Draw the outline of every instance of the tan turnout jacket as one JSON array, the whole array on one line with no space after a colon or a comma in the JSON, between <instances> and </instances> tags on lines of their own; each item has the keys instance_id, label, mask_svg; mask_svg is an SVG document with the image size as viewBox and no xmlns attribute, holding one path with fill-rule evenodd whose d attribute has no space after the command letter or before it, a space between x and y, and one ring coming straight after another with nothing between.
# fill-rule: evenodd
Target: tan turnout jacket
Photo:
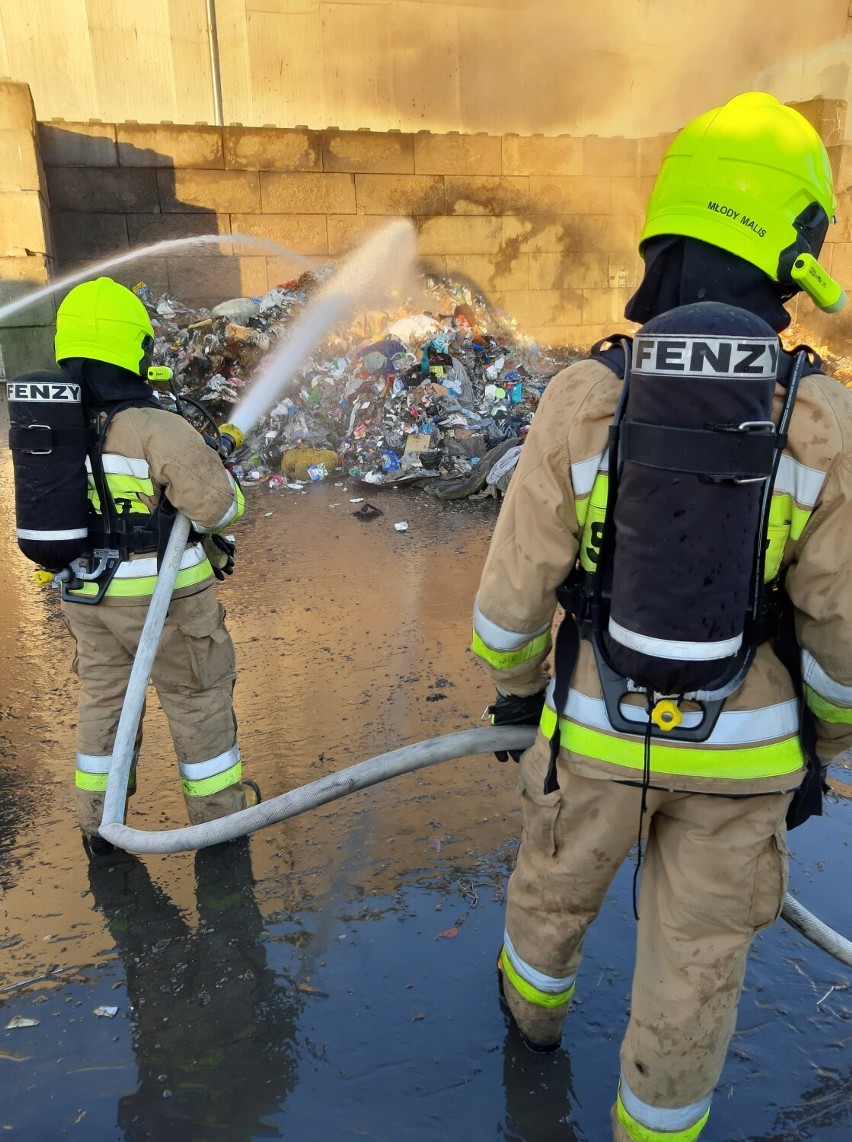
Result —
<instances>
[{"instance_id":1,"label":"tan turnout jacket","mask_svg":"<svg viewBox=\"0 0 852 1142\"><path fill-rule=\"evenodd\" d=\"M131 407L118 412L108 426L103 455L104 472L114 499L129 502L133 513L150 513L156 508L162 490L176 510L189 516L197 533L220 532L236 522L244 512L243 493L214 450L205 443L201 435L179 415L151 407ZM149 598L156 582L156 555L138 553L121 565L101 604L136 604ZM188 543L173 591L176 598L202 591L213 582L213 571L200 542ZM74 594L93 594L93 585ZM90 498L96 496L90 476Z\"/></svg>"},{"instance_id":2,"label":"tan turnout jacket","mask_svg":"<svg viewBox=\"0 0 852 1142\"><path fill-rule=\"evenodd\" d=\"M548 659L556 601L555 591L575 564L590 518L601 518L601 478L606 469L607 431L615 412L622 381L604 364L590 359L576 363L553 378L543 396L499 516L485 566L475 608L473 649L485 662L499 692L530 696L549 684ZM770 560L788 567L787 588L795 607L807 702L817 717L819 757L824 764L852 744L852 394L832 378L812 374L801 381L786 448L775 485L770 523ZM762 645L743 686L729 698L715 730L703 745L654 741L651 754L651 784L665 788L720 793L763 793L795 789L802 779L802 756L798 741L798 711L790 678L767 644ZM636 736L616 734L602 715L601 691L591 646L582 642L566 708L559 711L563 759L580 775L631 780L641 778L643 745L640 726ZM549 736L557 717L550 683L541 728ZM780 385L776 392L776 423L784 397Z\"/></svg>"}]
</instances>

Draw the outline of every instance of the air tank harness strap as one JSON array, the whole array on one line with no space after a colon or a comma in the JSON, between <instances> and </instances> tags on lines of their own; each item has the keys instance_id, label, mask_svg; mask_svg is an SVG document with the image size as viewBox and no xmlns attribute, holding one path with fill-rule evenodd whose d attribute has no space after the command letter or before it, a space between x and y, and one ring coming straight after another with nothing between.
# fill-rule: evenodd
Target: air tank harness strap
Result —
<instances>
[{"instance_id":1,"label":"air tank harness strap","mask_svg":"<svg viewBox=\"0 0 852 1142\"><path fill-rule=\"evenodd\" d=\"M101 507L100 516L90 523L89 533L92 544L90 550L99 562L88 578L98 584L95 595L70 594L76 587L72 578L62 584L62 599L81 604L96 605L101 602L120 565L133 554L157 553L159 570L175 517L174 509L162 494L156 509L140 523L129 513L119 513L103 468L103 453L108 427L117 413L131 407L148 406L155 402L146 399L126 401L115 405L104 415L102 411L93 411L91 417L93 443L89 451L92 479Z\"/></svg>"},{"instance_id":2,"label":"air tank harness strap","mask_svg":"<svg viewBox=\"0 0 852 1142\"><path fill-rule=\"evenodd\" d=\"M557 632L554 647L554 688L553 695L555 710L554 729L550 739L550 756L543 792L547 794L558 789L557 764L561 741L559 718L567 703L570 684L579 653L580 631L574 616L583 624L583 636L586 637L586 625L598 618L601 604L602 576L600 571L594 576L595 592L586 597L576 580L577 571L557 589L557 599L564 609L565 614ZM604 339L592 347L591 355L604 363L624 381L613 421L609 428L609 452L614 469L619 447L619 431L624 412L629 384L631 339L623 336L619 338ZM611 529L616 479L610 478L607 507L604 519L604 533Z\"/></svg>"},{"instance_id":3,"label":"air tank harness strap","mask_svg":"<svg viewBox=\"0 0 852 1142\"><path fill-rule=\"evenodd\" d=\"M556 714L554 729L550 739L550 756L543 789L544 795L553 792L559 788L557 773L557 762L561 741L559 718L560 712L565 709L570 685L579 652L579 630L572 614L568 611L560 624L556 636L554 647L554 687L553 696Z\"/></svg>"},{"instance_id":4,"label":"air tank harness strap","mask_svg":"<svg viewBox=\"0 0 852 1142\"><path fill-rule=\"evenodd\" d=\"M778 435L772 422L712 425L705 429L673 427L626 420L621 424L620 443L620 461L634 463L668 471L688 472L710 481L732 480L737 481L765 480L772 474L776 449L783 450L787 439Z\"/></svg>"},{"instance_id":5,"label":"air tank harness strap","mask_svg":"<svg viewBox=\"0 0 852 1142\"><path fill-rule=\"evenodd\" d=\"M34 424L27 426L14 425L10 427L8 441L10 449L35 455L48 455L62 448L78 449L82 446L88 447L93 439L91 430L83 428L52 428L47 425Z\"/></svg>"}]
</instances>

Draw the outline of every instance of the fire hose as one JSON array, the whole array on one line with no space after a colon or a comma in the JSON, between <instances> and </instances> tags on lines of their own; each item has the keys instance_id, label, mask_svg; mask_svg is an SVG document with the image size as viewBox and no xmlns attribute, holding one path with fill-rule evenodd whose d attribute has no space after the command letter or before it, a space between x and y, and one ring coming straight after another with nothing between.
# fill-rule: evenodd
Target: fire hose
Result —
<instances>
[{"instance_id":1,"label":"fire hose","mask_svg":"<svg viewBox=\"0 0 852 1142\"><path fill-rule=\"evenodd\" d=\"M190 527L188 517L179 513L175 520L138 645L117 730L99 833L116 847L141 854L191 851L234 839L388 779L442 762L500 750L523 749L533 743L536 727L477 728L407 745L324 777L246 809L206 823L169 830L152 831L129 828L124 823L127 787L137 732L156 652ZM780 916L800 934L845 965L852 968L852 942L820 920L787 893Z\"/></svg>"}]
</instances>

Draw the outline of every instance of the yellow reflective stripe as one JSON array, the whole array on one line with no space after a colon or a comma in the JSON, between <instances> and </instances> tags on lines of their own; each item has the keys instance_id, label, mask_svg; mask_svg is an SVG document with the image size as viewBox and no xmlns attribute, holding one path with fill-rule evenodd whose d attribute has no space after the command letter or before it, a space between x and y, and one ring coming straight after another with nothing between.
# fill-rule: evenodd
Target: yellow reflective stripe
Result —
<instances>
[{"instance_id":1,"label":"yellow reflective stripe","mask_svg":"<svg viewBox=\"0 0 852 1142\"><path fill-rule=\"evenodd\" d=\"M242 489L236 481L234 481L236 500L236 510L231 520L232 524L236 522L243 516L245 509L245 498Z\"/></svg>"},{"instance_id":2,"label":"yellow reflective stripe","mask_svg":"<svg viewBox=\"0 0 852 1142\"><path fill-rule=\"evenodd\" d=\"M834 724L852 724L852 708L837 705L827 700L809 685L805 685L805 694L807 706L815 716L826 722Z\"/></svg>"},{"instance_id":3,"label":"yellow reflective stripe","mask_svg":"<svg viewBox=\"0 0 852 1142\"><path fill-rule=\"evenodd\" d=\"M773 494L769 515L767 551L766 555L764 581L769 582L776 578L780 571L784 552L788 540L797 541L803 533L812 513L811 509L798 506L790 494L784 493Z\"/></svg>"},{"instance_id":4,"label":"yellow reflective stripe","mask_svg":"<svg viewBox=\"0 0 852 1142\"><path fill-rule=\"evenodd\" d=\"M122 500L131 501L130 513L150 513L150 509L141 499L142 494L152 498L154 494L153 480L149 479L142 479L130 475L107 474L106 481L112 498L116 501Z\"/></svg>"},{"instance_id":5,"label":"yellow reflective stripe","mask_svg":"<svg viewBox=\"0 0 852 1142\"><path fill-rule=\"evenodd\" d=\"M242 772L242 762L238 761L223 772L205 779L193 780L182 778L181 782L183 790L188 796L200 797L214 794L240 781Z\"/></svg>"},{"instance_id":6,"label":"yellow reflective stripe","mask_svg":"<svg viewBox=\"0 0 852 1142\"><path fill-rule=\"evenodd\" d=\"M87 772L77 769L75 772L75 785L78 789L89 792L103 792L107 789L108 774L92 773ZM131 769L127 784L129 789L135 788L135 769Z\"/></svg>"},{"instance_id":7,"label":"yellow reflective stripe","mask_svg":"<svg viewBox=\"0 0 852 1142\"><path fill-rule=\"evenodd\" d=\"M75 785L78 789L89 792L103 792L107 789L108 774L101 774L87 773L78 769L75 772Z\"/></svg>"},{"instance_id":8,"label":"yellow reflective stripe","mask_svg":"<svg viewBox=\"0 0 852 1142\"><path fill-rule=\"evenodd\" d=\"M595 480L584 515L579 548L580 563L584 570L592 571L596 568L602 536L608 496L609 477L607 472L601 470Z\"/></svg>"},{"instance_id":9,"label":"yellow reflective stripe","mask_svg":"<svg viewBox=\"0 0 852 1142\"><path fill-rule=\"evenodd\" d=\"M581 532L585 524L588 509L590 501L590 495L586 495L575 499L575 513L579 529Z\"/></svg>"},{"instance_id":10,"label":"yellow reflective stripe","mask_svg":"<svg viewBox=\"0 0 852 1142\"><path fill-rule=\"evenodd\" d=\"M125 500L130 502L130 514L151 514L148 506L138 497L142 494L154 497L154 489L152 480L140 480L133 477L112 475L106 477L107 485L114 501ZM101 502L92 475L88 476L88 497L96 513L101 514Z\"/></svg>"},{"instance_id":11,"label":"yellow reflective stripe","mask_svg":"<svg viewBox=\"0 0 852 1142\"><path fill-rule=\"evenodd\" d=\"M624 1127L632 1142L696 1142L708 1120L710 1112L709 1108L695 1124L683 1130L674 1132L666 1131L658 1131L644 1126L631 1116L625 1108L619 1092L617 1099L617 1117L620 1124Z\"/></svg>"},{"instance_id":12,"label":"yellow reflective stripe","mask_svg":"<svg viewBox=\"0 0 852 1142\"><path fill-rule=\"evenodd\" d=\"M157 582L157 576L144 576L136 578L114 578L107 589L105 597L146 597L152 595ZM201 563L178 572L174 586L175 591L200 582L213 574L209 560L204 559ZM94 596L98 590L96 582L85 582L80 588L69 592L69 596Z\"/></svg>"},{"instance_id":13,"label":"yellow reflective stripe","mask_svg":"<svg viewBox=\"0 0 852 1142\"><path fill-rule=\"evenodd\" d=\"M798 735L778 742L754 746L742 746L731 748L676 745L651 741L651 768L655 773L694 777L751 779L784 775L802 767L804 760ZM644 768L644 741L610 734L583 726L567 718L559 718L560 745L575 753L640 771ZM539 728L546 737L551 738L556 724L556 713L545 705Z\"/></svg>"},{"instance_id":14,"label":"yellow reflective stripe","mask_svg":"<svg viewBox=\"0 0 852 1142\"><path fill-rule=\"evenodd\" d=\"M568 990L559 994L546 993L539 990L522 978L515 969L507 955L501 954L498 960L498 966L506 975L513 987L525 1000L537 1006L550 1009L562 1006L569 1002L574 992L576 984L572 984Z\"/></svg>"},{"instance_id":15,"label":"yellow reflective stripe","mask_svg":"<svg viewBox=\"0 0 852 1142\"><path fill-rule=\"evenodd\" d=\"M517 650L511 651L498 651L488 646L474 630L471 647L474 653L496 669L507 669L524 663L547 650L550 643L550 631L548 630L532 639Z\"/></svg>"}]
</instances>

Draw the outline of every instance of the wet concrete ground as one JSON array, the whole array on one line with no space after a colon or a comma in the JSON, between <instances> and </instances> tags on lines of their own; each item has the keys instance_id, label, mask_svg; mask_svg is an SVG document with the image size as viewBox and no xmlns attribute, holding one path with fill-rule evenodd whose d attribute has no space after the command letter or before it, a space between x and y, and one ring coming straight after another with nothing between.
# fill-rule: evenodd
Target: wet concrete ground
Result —
<instances>
[{"instance_id":1,"label":"wet concrete ground","mask_svg":"<svg viewBox=\"0 0 852 1142\"><path fill-rule=\"evenodd\" d=\"M504 890L519 833L513 769L490 756L449 763L394 780L260 832L228 853L147 857L89 869L70 810L74 713L71 651L53 593L36 588L14 542L8 452L1 451L0 545L7 577L0 604L0 892L0 1128L20 1139L172 1140L259 1139L490 1142L605 1142L629 997L634 932L628 863L622 870L592 931L563 1051L552 1057L531 1056L508 1028L497 1002L494 965L501 939ZM467 649L471 606L496 511L494 503L440 504L421 494L327 484L299 493L252 490L247 522L240 526L237 574L218 588L236 645L240 672L236 698L246 770L270 796L403 744L475 726L492 693ZM711 1142L849 1139L852 1134L852 974L781 923L755 943L734 1040L705 1137ZM849 935L852 803L841 801L792 837L791 885L805 905ZM153 829L186 824L165 722L152 697L130 825ZM365 496L385 513L370 524L353 519L352 496ZM36 1025L9 1028L16 1017Z\"/></svg>"}]
</instances>

